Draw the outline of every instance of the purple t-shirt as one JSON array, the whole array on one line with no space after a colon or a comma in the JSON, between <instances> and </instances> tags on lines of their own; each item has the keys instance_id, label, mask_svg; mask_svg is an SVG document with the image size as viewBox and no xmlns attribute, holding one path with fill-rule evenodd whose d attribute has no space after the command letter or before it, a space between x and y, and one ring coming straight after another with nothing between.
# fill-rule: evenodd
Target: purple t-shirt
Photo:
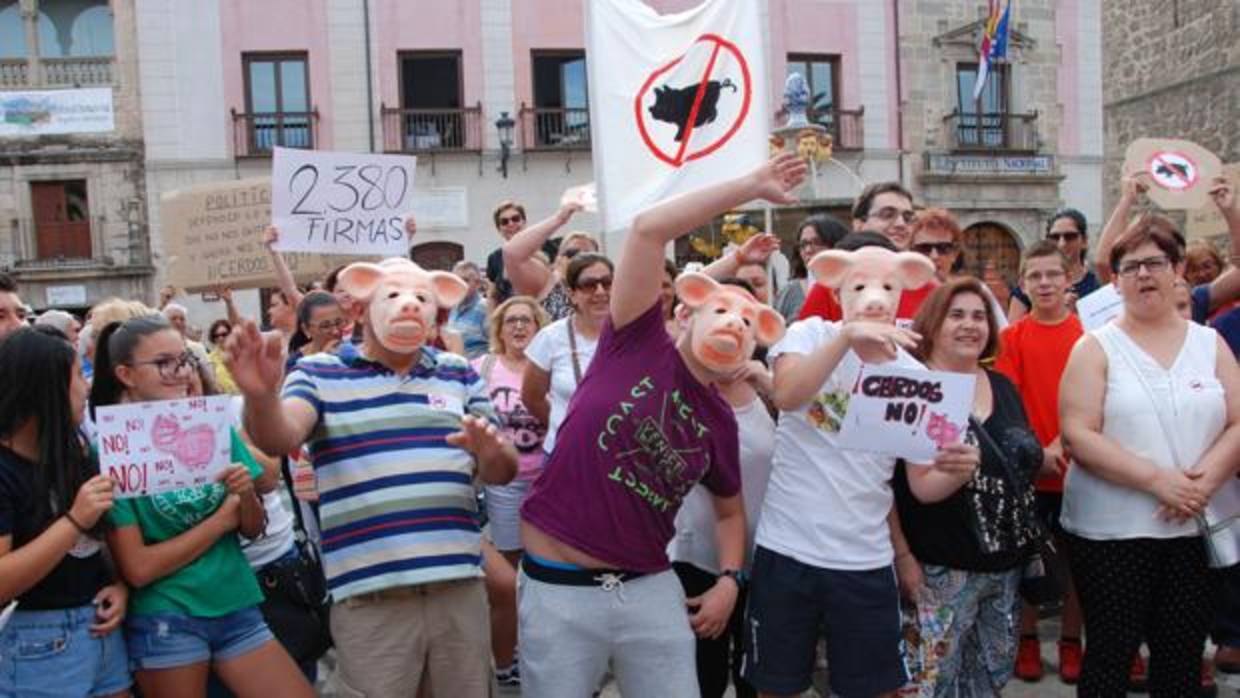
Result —
<instances>
[{"instance_id":1,"label":"purple t-shirt","mask_svg":"<svg viewBox=\"0 0 1240 698\"><path fill-rule=\"evenodd\" d=\"M550 457L521 507L522 518L556 539L622 570L651 573L670 568L665 548L674 534L674 519L684 497L700 481L712 493L725 497L736 495L740 489L738 426L731 408L714 387L701 384L688 369L665 328L660 304L656 302L648 311L617 331L608 320L603 329L593 361L570 403Z\"/></svg>"}]
</instances>

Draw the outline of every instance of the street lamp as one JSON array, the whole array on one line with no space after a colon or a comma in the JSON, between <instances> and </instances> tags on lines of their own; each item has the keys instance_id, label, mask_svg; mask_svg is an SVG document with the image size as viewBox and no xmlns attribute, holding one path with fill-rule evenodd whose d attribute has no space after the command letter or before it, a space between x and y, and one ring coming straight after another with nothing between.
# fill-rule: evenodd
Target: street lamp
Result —
<instances>
[{"instance_id":1,"label":"street lamp","mask_svg":"<svg viewBox=\"0 0 1240 698\"><path fill-rule=\"evenodd\" d=\"M502 173L503 178L507 178L508 174L508 161L511 153L512 139L512 131L515 123L507 111L503 111L500 118L495 121L495 126L497 130L501 152L500 153L500 164L497 170Z\"/></svg>"}]
</instances>

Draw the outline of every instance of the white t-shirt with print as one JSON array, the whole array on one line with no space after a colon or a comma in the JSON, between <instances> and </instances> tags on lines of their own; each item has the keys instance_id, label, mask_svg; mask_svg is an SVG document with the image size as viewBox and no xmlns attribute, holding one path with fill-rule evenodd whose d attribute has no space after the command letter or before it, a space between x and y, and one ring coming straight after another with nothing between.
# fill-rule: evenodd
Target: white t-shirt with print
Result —
<instances>
[{"instance_id":1,"label":"white t-shirt with print","mask_svg":"<svg viewBox=\"0 0 1240 698\"><path fill-rule=\"evenodd\" d=\"M530 362L551 375L549 395L550 409L548 429L543 444L543 450L549 454L553 449L557 431L565 416L568 404L577 386L572 360L572 354L568 333L571 323L571 316L552 323L540 330L527 347L525 353ZM585 337L573 330L577 348L577 355L581 374L584 378L596 350L598 339Z\"/></svg>"},{"instance_id":2,"label":"white t-shirt with print","mask_svg":"<svg viewBox=\"0 0 1240 698\"><path fill-rule=\"evenodd\" d=\"M756 544L814 567L841 570L870 570L892 565L893 555L887 518L893 503L891 482L896 458L873 453L841 449L837 436L854 385L863 363L850 349L814 397L799 409L781 412L777 428L773 465L756 536ZM792 324L784 338L768 352L772 366L781 354L807 354L838 337L841 324L814 317ZM890 365L903 368L922 368L921 364L902 350Z\"/></svg>"}]
</instances>

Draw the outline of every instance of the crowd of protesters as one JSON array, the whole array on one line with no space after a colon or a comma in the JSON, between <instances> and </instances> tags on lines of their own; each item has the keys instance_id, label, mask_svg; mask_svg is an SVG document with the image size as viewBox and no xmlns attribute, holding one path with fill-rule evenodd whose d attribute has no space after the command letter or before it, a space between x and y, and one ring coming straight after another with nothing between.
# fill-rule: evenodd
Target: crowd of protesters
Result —
<instances>
[{"instance_id":1,"label":"crowd of protesters","mask_svg":"<svg viewBox=\"0 0 1240 698\"><path fill-rule=\"evenodd\" d=\"M1120 200L1090 249L1090 222L1073 208L1055 212L1023 254L1012 286L971 275L961 225L949 210L921 207L898 182L872 183L854 201L849 222L821 212L804 219L790 244L793 276L777 288L768 260L782 245L770 232L754 235L702 269L686 274L665 259L669 243L754 199L789 205L807 173L799 159L784 155L739 178L664 201L638 216L613 259L590 232L566 229L581 208L573 203L531 225L520 202L500 202L492 219L503 243L485 261L433 273L403 259L342 267L308 287L299 286L265 231L274 277L265 333L219 288L225 316L212 320L201 344L170 288L153 308L127 298L102 301L83 317L55 309L34 317L11 278L0 276L0 607L17 604L0 631L0 696L313 696L320 658L334 646L334 680L344 695L483 697L503 685L542 698L591 696L611 674L625 696L797 696L810 687L824 662L831 692L844 697L997 695L1009 680L1040 681L1046 669L1036 621L1051 605L1062 617L1053 669L1084 696L1197 695L1219 671L1240 674L1240 568L1220 559L1201 523L1240 468L1240 260L1199 239L1188 243L1168 217L1139 211L1146 181L1125 177ZM232 464L212 485L122 500L98 467L92 427L96 407L216 394L232 396ZM842 447L839 434L854 383L866 363L975 376L968 428L927 464ZM1110 282L1123 302L1117 318L1088 332L1075 311L1079 300ZM1232 185L1217 179L1210 193L1240 250L1240 208Z\"/></svg>"}]
</instances>

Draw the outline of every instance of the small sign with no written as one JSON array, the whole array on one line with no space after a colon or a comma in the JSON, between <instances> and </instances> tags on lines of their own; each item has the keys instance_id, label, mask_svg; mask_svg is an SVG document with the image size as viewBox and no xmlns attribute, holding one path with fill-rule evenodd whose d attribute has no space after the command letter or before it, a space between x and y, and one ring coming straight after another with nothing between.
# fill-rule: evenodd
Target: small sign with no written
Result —
<instances>
[{"instance_id":1,"label":"small sign with no written","mask_svg":"<svg viewBox=\"0 0 1240 698\"><path fill-rule=\"evenodd\" d=\"M944 446L961 442L967 430L976 377L970 374L884 367L880 365L865 365L855 385L839 433L840 447L875 452L920 463L933 461L938 450Z\"/></svg>"}]
</instances>

